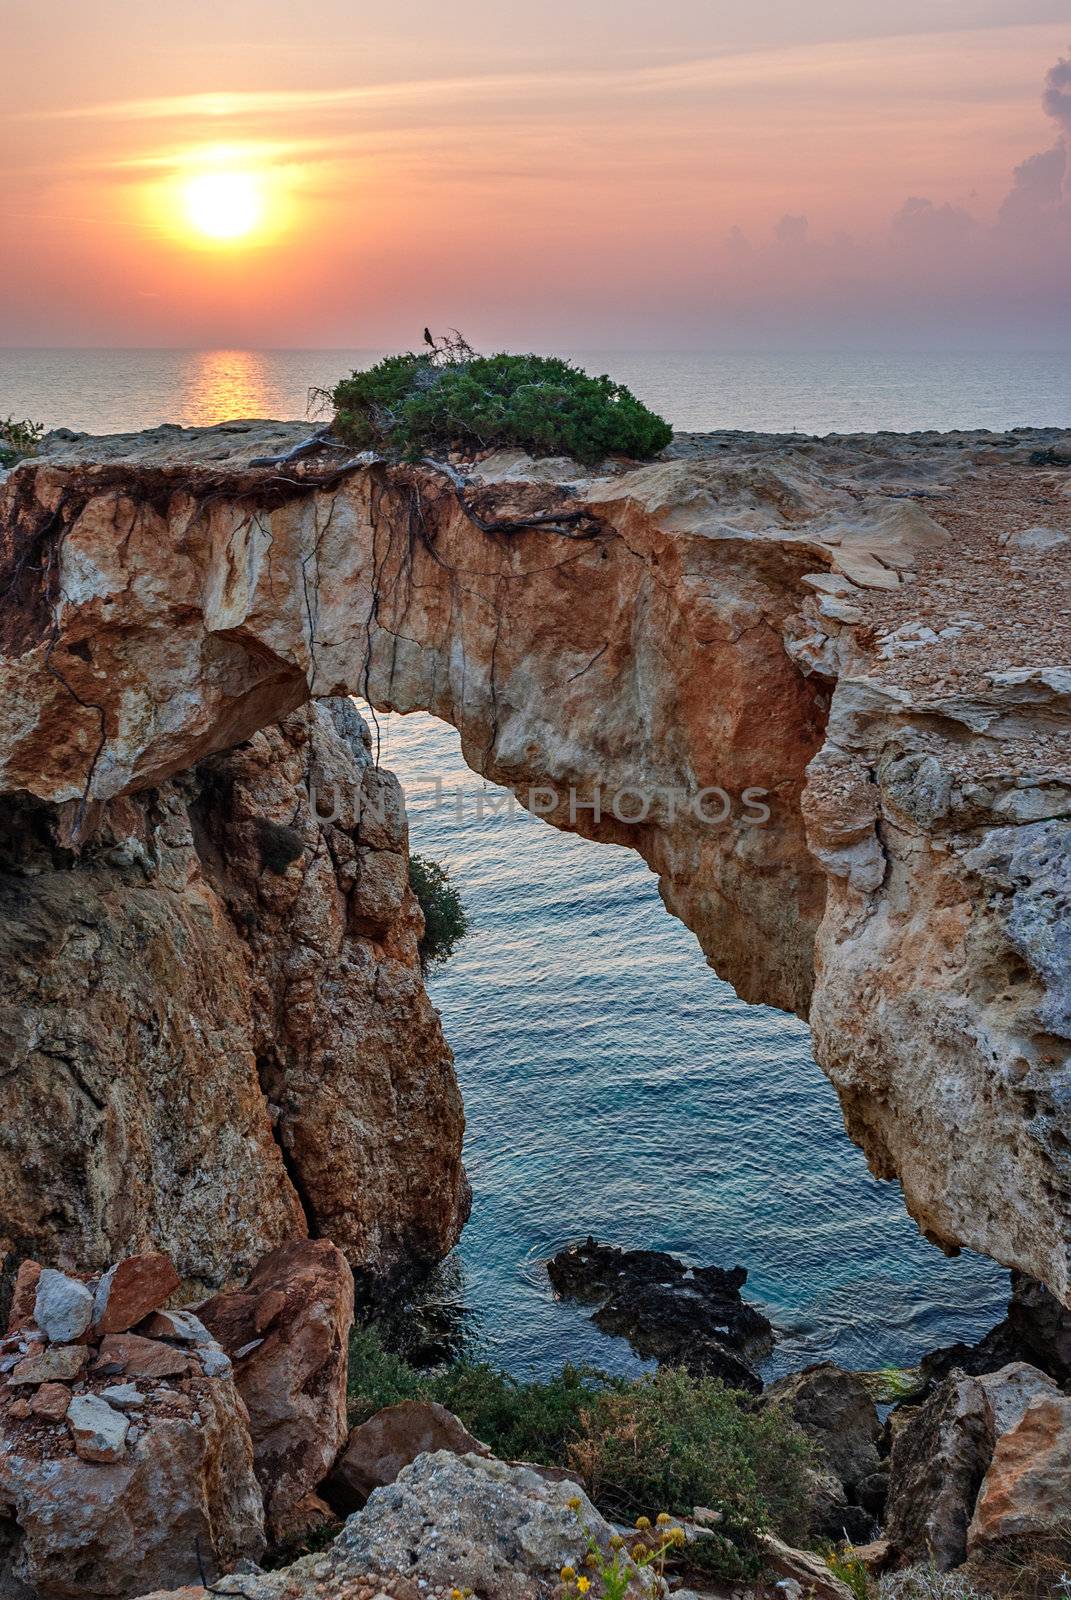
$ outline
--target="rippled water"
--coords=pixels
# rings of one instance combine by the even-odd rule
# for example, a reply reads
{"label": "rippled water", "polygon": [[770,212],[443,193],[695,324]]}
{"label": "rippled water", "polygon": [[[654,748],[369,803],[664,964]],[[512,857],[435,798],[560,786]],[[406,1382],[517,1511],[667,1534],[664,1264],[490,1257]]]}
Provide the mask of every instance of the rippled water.
{"label": "rippled water", "polygon": [[[464,768],[454,732],[424,717],[380,719],[384,758],[407,787],[413,848],[450,864],[477,928],[430,986],[457,1059],[469,1120],[467,1159],[475,1193],[472,1221],[438,1292],[464,1311],[472,1340],[513,1371],[547,1371],[572,1358],[627,1372],[639,1366],[624,1343],[601,1335],[580,1310],[554,1301],[540,1262],[564,1242],[590,1231],[624,1245],[666,1248],[698,1262],[747,1266],[750,1296],[768,1311],[783,1336],[767,1369],[773,1373],[826,1355],[850,1367],[909,1362],[938,1343],[980,1335],[1003,1313],[1007,1276],[979,1257],[947,1260],[920,1238],[894,1185],[877,1183],[844,1133],[835,1094],[811,1058],[806,1027],[779,1012],[744,1006],[708,968],[691,933],[664,912],[651,873],[632,853],[563,835],[521,813],[477,816],[478,796],[499,795]],[[682,428],[851,429],[1071,424],[1071,371],[1067,357],[579,355],[589,367],[611,369]],[[0,352],[0,411],[96,432],[151,426],[163,420],[205,424],[238,415],[302,416],[308,389],[374,357],[369,352]]]}
{"label": "rippled water", "polygon": [[461,1280],[444,1291],[470,1308],[478,1342],[510,1370],[547,1370],[570,1358],[635,1371],[628,1345],[600,1334],[581,1311],[553,1300],[541,1262],[559,1246],[589,1231],[623,1245],[663,1248],[703,1263],[747,1266],[750,1297],[765,1308],[783,1335],[767,1370],[776,1372],[827,1356],[852,1367],[907,1363],[941,1342],[977,1336],[999,1319],[1007,1293],[1007,1276],[977,1256],[947,1260],[919,1236],[894,1185],[875,1181],[845,1134],[834,1090],[812,1061],[807,1027],[778,1011],[744,1005],[707,967],[692,933],[664,912],[653,875],[633,852],[561,834],[517,810],[495,815],[489,802],[503,794],[466,770],[454,732],[424,716],[379,718],[383,758],[407,788],[412,848],[449,864],[477,926],[429,985],[456,1055],[468,1116],[467,1160],[474,1190],[473,1216],[460,1247]]}

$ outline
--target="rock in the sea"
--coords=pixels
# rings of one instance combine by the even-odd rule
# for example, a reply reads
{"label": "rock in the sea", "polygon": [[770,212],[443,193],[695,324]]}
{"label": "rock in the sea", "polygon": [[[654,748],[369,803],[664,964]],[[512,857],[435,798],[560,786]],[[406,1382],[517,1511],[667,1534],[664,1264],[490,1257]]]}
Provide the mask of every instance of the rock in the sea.
{"label": "rock in the sea", "polygon": [[115,1264],[101,1278],[94,1297],[93,1312],[94,1330],[98,1335],[127,1332],[146,1317],[163,1307],[170,1296],[180,1286],[181,1280],[167,1255],[156,1252],[129,1257]]}
{"label": "rock in the sea", "polygon": [[1036,1394],[998,1439],[975,1506],[968,1533],[967,1548],[972,1556],[1008,1541],[1038,1540],[1066,1532],[1071,1508],[1071,1399],[1054,1390]]}
{"label": "rock in the sea", "polygon": [[589,1239],[567,1247],[548,1260],[547,1270],[556,1293],[597,1305],[592,1318],[603,1331],[625,1337],[640,1356],[683,1367],[696,1374],[717,1376],[730,1386],[758,1393],[763,1384],[749,1358],[767,1352],[773,1343],[772,1325],[763,1314],[742,1300],[740,1290],[748,1277],[745,1269],[691,1268],[667,1253],[644,1250],[624,1250]]}
{"label": "rock in the sea", "polygon": [[374,1489],[394,1482],[402,1469],[422,1454],[447,1450],[460,1455],[490,1453],[446,1407],[434,1402],[404,1401],[381,1410],[351,1431],[322,1492],[343,1516],[362,1507]]}
{"label": "rock in the sea", "polygon": [[354,1290],[352,1273],[341,1251],[327,1240],[304,1240],[275,1250],[258,1265],[243,1289],[218,1295],[197,1308],[197,1314],[234,1362],[235,1380],[248,1411],[256,1471],[263,1490],[268,1533],[276,1541],[289,1540],[302,1530],[294,1523],[295,1509],[325,1479],[347,1437],[346,1401],[349,1335],[353,1320]]}

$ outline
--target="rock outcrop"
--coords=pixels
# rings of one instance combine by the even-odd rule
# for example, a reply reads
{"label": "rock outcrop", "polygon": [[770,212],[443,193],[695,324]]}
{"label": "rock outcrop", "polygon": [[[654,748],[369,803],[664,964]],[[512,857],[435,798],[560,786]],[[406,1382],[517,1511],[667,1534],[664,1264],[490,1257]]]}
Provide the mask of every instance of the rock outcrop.
{"label": "rock outcrop", "polygon": [[882,1429],[874,1402],[861,1377],[825,1361],[778,1380],[765,1392],[764,1403],[779,1405],[814,1443],[813,1473],[815,1490],[811,1529],[814,1536],[863,1544],[876,1537],[877,1527],[873,1513],[881,1510],[886,1483],[879,1451]]}
{"label": "rock outcrop", "polygon": [[740,1291],[747,1279],[746,1268],[690,1267],[663,1251],[624,1250],[590,1238],[562,1249],[546,1263],[551,1284],[558,1295],[597,1305],[591,1319],[605,1332],[626,1338],[641,1357],[684,1368],[698,1375],[714,1375],[731,1387],[758,1394],[763,1383],[749,1358],[768,1354],[774,1342],[770,1319],[742,1299]]}
{"label": "rock outcrop", "polygon": [[[506,452],[482,462],[467,487],[425,467],[339,466],[337,452],[269,468],[251,464],[300,436],[286,425],[231,424],[101,440],[57,437],[5,479],[0,517],[0,791],[64,806],[69,836],[87,837],[106,802],[136,809],[213,753],[232,748],[313,699],[360,692],[377,707],[429,711],[459,727],[467,761],[556,824],[639,849],[715,967],[745,996],[809,1015],[817,1058],[837,1087],[848,1127],[879,1177],[899,1178],[909,1210],[937,1244],[982,1250],[1071,1300],[1071,1165],[1068,1158],[1071,639],[1071,545],[1031,535],[1071,528],[1064,435],[1051,432],[829,438],[716,435],[678,442],[661,463],[591,473]],[[105,1096],[55,1025],[46,1048],[15,1031],[16,1059],[34,1059],[25,1111],[63,1125]],[[268,1137],[252,1071],[236,1091],[251,1149]],[[292,1190],[273,1181],[267,1230],[293,1229]],[[60,913],[37,911],[33,937],[46,943]],[[85,935],[71,933],[66,963],[90,961]],[[224,952],[199,982],[228,986]],[[32,1184],[48,1187],[47,1159]]]}
{"label": "rock outcrop", "polygon": [[[406,824],[399,786],[370,756],[367,731],[349,701],[308,706],[162,785],[90,808],[79,850],[71,848],[70,817],[20,796],[0,797],[0,1041],[3,1045],[5,1113],[0,1134],[0,1244],[11,1265],[32,1254],[72,1266],[103,1268],[120,1251],[164,1250],[188,1286],[212,1288],[241,1279],[269,1249],[310,1232],[331,1236],[356,1269],[378,1275],[439,1258],[454,1242],[467,1212],[468,1191],[460,1161],[463,1116],[450,1053],[423,985],[417,949],[422,922],[407,882]],[[332,817],[317,814],[316,792],[335,796]]]}
{"label": "rock outcrop", "polygon": [[[225,1354],[209,1335],[191,1341],[159,1315],[157,1337],[147,1330],[177,1279],[157,1257],[123,1261],[101,1280],[74,1278],[47,1268],[39,1277],[33,1322],[20,1315],[0,1346],[0,1541],[0,1594],[44,1600],[118,1600],[141,1593],[146,1585],[190,1581],[209,1569],[214,1576],[264,1552],[264,1519],[247,1418]],[[123,1316],[108,1292],[108,1278],[140,1287]],[[142,1331],[104,1332],[101,1323],[130,1325],[133,1319]],[[57,1316],[64,1306],[79,1307],[75,1321]]]}
{"label": "rock outcrop", "polygon": [[306,1531],[303,1506],[329,1472],[348,1435],[346,1407],[349,1335],[354,1315],[353,1276],[341,1251],[327,1240],[305,1240],[278,1249],[261,1261],[242,1290],[221,1293],[197,1308],[197,1314],[233,1362],[236,1384],[248,1411],[257,1477],[263,1491],[268,1537],[275,1543],[285,1543]]}
{"label": "rock outcrop", "polygon": [[998,1541],[1004,1534],[1054,1531],[1066,1501],[1070,1405],[1050,1377],[1025,1363],[1012,1363],[997,1372],[972,1377],[954,1370],[896,1434],[891,1457],[886,1533],[892,1557],[902,1563],[921,1562],[944,1572],[959,1566],[975,1548]]}

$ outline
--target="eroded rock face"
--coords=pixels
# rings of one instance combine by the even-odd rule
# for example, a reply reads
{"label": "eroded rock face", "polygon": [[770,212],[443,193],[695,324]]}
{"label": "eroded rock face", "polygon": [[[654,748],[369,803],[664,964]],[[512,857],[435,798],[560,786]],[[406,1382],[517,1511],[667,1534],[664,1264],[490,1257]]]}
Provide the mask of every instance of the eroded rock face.
{"label": "eroded rock face", "polygon": [[347,1438],[346,1408],[348,1340],[353,1321],[353,1278],[342,1252],[327,1240],[308,1240],[281,1247],[262,1261],[242,1290],[218,1295],[198,1308],[198,1314],[234,1363],[236,1384],[248,1410],[256,1474],[263,1490],[268,1533],[275,1543],[285,1541],[304,1531],[300,1506],[326,1476]]}
{"label": "eroded rock face", "polygon": [[693,928],[713,965],[745,996],[809,1014],[818,1060],[837,1086],[849,1130],[881,1177],[899,1176],[910,1211],[936,1243],[981,1249],[1071,1299],[1071,1171],[1068,1150],[1068,884],[1071,544],[1049,543],[1043,554],[1013,535],[1069,523],[1063,436],[1050,433],[815,439],[728,435],[679,442],[662,463],[586,476],[572,463],[491,457],[464,493],[427,469],[371,467],[340,475],[328,459],[273,473],[248,461],[299,436],[276,424],[55,444],[43,464],[26,463],[5,481],[0,565],[11,577],[2,635],[2,788],[76,806],[163,781],[276,720],[304,698],[361,692],[378,707],[428,710],[459,727],[467,761],[560,825],[638,849],[658,875],[666,905]]}
{"label": "eroded rock face", "polygon": [[[6,1066],[0,1149],[0,1242],[11,1269],[25,1253],[63,1264],[102,1268],[119,1253],[165,1250],[187,1285],[211,1288],[242,1278],[267,1251],[310,1230],[331,1234],[356,1268],[379,1275],[445,1254],[467,1214],[468,1191],[460,1161],[463,1115],[449,1051],[423,986],[417,950],[422,923],[407,883],[406,823],[396,780],[375,767],[350,702],[305,708],[226,755],[151,791],[90,808],[80,854],[69,848],[69,817],[21,799],[1,798],[6,831],[0,839],[0,1031]],[[312,795],[320,777],[338,799],[334,821],[314,816]],[[119,1284],[131,1309],[137,1286]],[[125,1320],[120,1297],[111,1318]]]}

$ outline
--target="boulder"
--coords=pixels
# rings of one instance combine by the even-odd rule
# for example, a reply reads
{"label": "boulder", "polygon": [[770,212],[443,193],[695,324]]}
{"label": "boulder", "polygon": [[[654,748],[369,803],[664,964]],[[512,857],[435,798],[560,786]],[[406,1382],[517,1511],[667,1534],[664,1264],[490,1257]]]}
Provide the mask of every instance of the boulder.
{"label": "boulder", "polygon": [[8,1387],[12,1388],[21,1385],[37,1385],[57,1381],[72,1381],[78,1377],[87,1364],[89,1353],[88,1347],[81,1345],[57,1345],[30,1355],[15,1365],[8,1379]]}
{"label": "boulder", "polygon": [[68,1343],[79,1339],[88,1329],[93,1316],[93,1295],[83,1282],[50,1268],[44,1268],[39,1274],[34,1306],[34,1322],[52,1343]]}
{"label": "boulder", "polygon": [[446,1451],[461,1454],[491,1454],[446,1407],[434,1402],[406,1401],[383,1409],[352,1431],[323,1489],[326,1498],[343,1516],[362,1507],[374,1489],[394,1482],[401,1470],[422,1454]]}
{"label": "boulder", "polygon": [[101,1396],[91,1393],[71,1396],[66,1413],[66,1420],[78,1457],[85,1461],[107,1463],[121,1460],[125,1452],[129,1423],[120,1411],[116,1410]]}
{"label": "boulder", "polygon": [[42,1385],[28,1402],[31,1413],[48,1422],[59,1422],[65,1418],[71,1402],[71,1391],[65,1384],[57,1382],[49,1382]]}
{"label": "boulder", "polygon": [[758,1394],[763,1384],[750,1359],[767,1353],[773,1343],[772,1325],[762,1313],[742,1300],[740,1291],[748,1277],[745,1268],[692,1268],[667,1253],[647,1250],[623,1250],[591,1238],[565,1248],[548,1261],[546,1270],[557,1294],[597,1306],[592,1318],[603,1331],[626,1338],[640,1357],[684,1367],[694,1373],[720,1377],[727,1385]]}
{"label": "boulder", "polygon": [[181,1281],[170,1259],[161,1253],[149,1253],[126,1258],[110,1268],[99,1280],[93,1306],[94,1331],[100,1335],[127,1332],[146,1317],[159,1309],[180,1286]]}
{"label": "boulder", "polygon": [[48,1424],[39,1415],[19,1420],[12,1405],[0,1406],[0,1519],[6,1512],[12,1546],[9,1555],[11,1594],[33,1593],[45,1600],[121,1600],[160,1586],[198,1581],[198,1551],[212,1579],[246,1557],[257,1559],[264,1549],[263,1515],[245,1412],[232,1380],[187,1379],[187,1415],[147,1399],[135,1426],[93,1392],[72,1396],[67,1418]]}
{"label": "boulder", "polygon": [[235,1379],[248,1411],[256,1473],[263,1489],[268,1532],[274,1540],[291,1539],[299,1530],[293,1526],[291,1509],[316,1489],[329,1472],[347,1436],[346,1400],[349,1335],[353,1319],[353,1276],[342,1252],[327,1240],[302,1240],[273,1251],[257,1266],[243,1290],[218,1295],[197,1308],[197,1315],[234,1362]]}
{"label": "boulder", "polygon": [[994,1440],[991,1407],[977,1379],[954,1371],[895,1436],[891,1457],[885,1533],[897,1563],[923,1562],[941,1571],[949,1571],[965,1560],[967,1535],[976,1497],[992,1453]]}
{"label": "boulder", "polygon": [[975,1515],[979,1491],[1006,1439],[1016,1432],[1033,1405],[1063,1400],[1052,1378],[1026,1363],[1014,1362],[996,1372],[973,1376],[953,1372],[895,1435],[890,1467],[886,1533],[898,1560],[932,1562],[941,1570],[948,1570],[966,1559],[968,1528]]}
{"label": "boulder", "polygon": [[108,1376],[123,1375],[130,1378],[155,1379],[186,1376],[192,1369],[191,1358],[187,1353],[164,1343],[131,1333],[107,1334],[101,1341],[95,1368]]}
{"label": "boulder", "polygon": [[1009,1428],[999,1437],[976,1503],[967,1538],[967,1549],[972,1556],[1006,1540],[1025,1538],[1037,1539],[1066,1530],[1071,1502],[1071,1400],[1054,1389],[1049,1393],[1035,1393]]}
{"label": "boulder", "polygon": [[[351,1515],[331,1551],[336,1578],[347,1571],[397,1572],[421,1580],[430,1588],[467,1588],[487,1600],[529,1600],[536,1587],[555,1584],[562,1565],[579,1565],[585,1551],[585,1527],[605,1547],[614,1531],[574,1483],[550,1483],[530,1470],[472,1454],[463,1456],[444,1451],[421,1456],[401,1472],[394,1484],[375,1490],[364,1509]],[[579,1500],[579,1511],[569,1506],[570,1499]]]}

